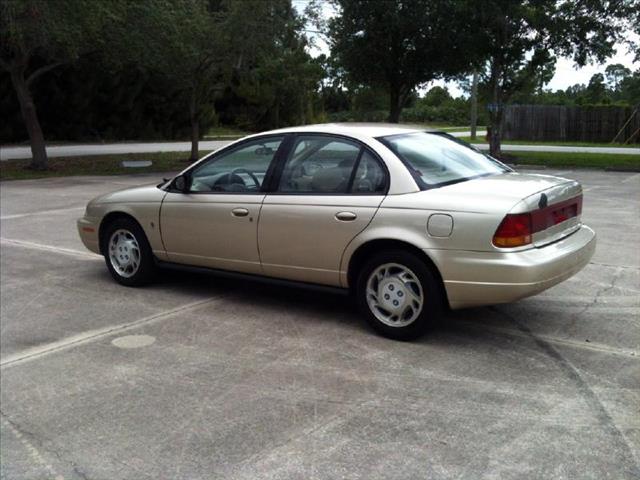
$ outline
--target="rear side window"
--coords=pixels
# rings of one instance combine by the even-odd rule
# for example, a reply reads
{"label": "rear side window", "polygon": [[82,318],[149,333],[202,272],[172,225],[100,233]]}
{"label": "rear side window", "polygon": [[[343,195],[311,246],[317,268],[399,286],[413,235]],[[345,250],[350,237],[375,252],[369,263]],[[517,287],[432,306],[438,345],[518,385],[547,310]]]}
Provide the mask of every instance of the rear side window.
{"label": "rear side window", "polygon": [[384,193],[386,186],[386,175],[384,170],[380,164],[369,152],[365,150],[360,158],[356,172],[353,181],[351,189],[351,193],[356,194],[363,194]]}
{"label": "rear side window", "polygon": [[309,135],[297,137],[281,174],[277,191],[282,193],[355,195],[382,194],[386,192],[388,181],[386,170],[377,158],[359,143],[344,138],[327,135]]}
{"label": "rear side window", "polygon": [[360,154],[360,147],[357,143],[347,140],[329,136],[301,136],[297,138],[290,155],[285,164],[279,184],[278,191],[290,193],[347,193],[352,173]]}

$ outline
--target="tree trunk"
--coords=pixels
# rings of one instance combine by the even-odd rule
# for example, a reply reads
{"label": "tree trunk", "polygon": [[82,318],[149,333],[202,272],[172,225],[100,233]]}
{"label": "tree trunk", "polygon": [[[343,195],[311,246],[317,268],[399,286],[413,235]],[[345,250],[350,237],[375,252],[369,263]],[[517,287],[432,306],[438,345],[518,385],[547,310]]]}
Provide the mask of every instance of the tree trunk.
{"label": "tree trunk", "polygon": [[198,160],[199,156],[199,138],[200,134],[199,117],[197,109],[197,101],[195,93],[192,93],[190,101],[190,112],[191,134],[191,151],[189,161],[194,162]]}
{"label": "tree trunk", "polygon": [[402,106],[403,102],[401,93],[399,88],[391,85],[390,92],[390,106],[389,111],[388,122],[393,123],[399,123],[402,110]]}
{"label": "tree trunk", "polygon": [[24,70],[11,70],[11,78],[20,106],[22,115],[30,140],[32,155],[32,159],[29,167],[36,170],[46,170],[48,167],[48,161],[43,133],[39,121],[35,105],[24,75]]}
{"label": "tree trunk", "polygon": [[500,62],[494,61],[492,67],[491,78],[493,90],[492,100],[493,104],[491,106],[489,115],[491,124],[489,131],[490,155],[497,158],[501,158],[501,142],[503,123],[503,116],[502,93],[500,82],[502,70],[501,72]]}
{"label": "tree trunk", "polygon": [[489,132],[490,155],[496,158],[501,158],[501,147],[502,125],[502,112],[501,110],[490,115],[491,121]]}

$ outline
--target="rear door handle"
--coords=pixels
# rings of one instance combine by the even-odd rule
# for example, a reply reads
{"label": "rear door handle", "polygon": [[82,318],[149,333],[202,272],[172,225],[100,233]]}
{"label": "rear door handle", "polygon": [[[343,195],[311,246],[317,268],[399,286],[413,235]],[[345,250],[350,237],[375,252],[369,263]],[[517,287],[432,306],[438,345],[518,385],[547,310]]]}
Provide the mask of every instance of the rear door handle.
{"label": "rear door handle", "polygon": [[335,218],[338,220],[343,221],[352,221],[354,220],[358,217],[355,213],[347,211],[342,211],[344,212],[339,212],[335,214]]}
{"label": "rear door handle", "polygon": [[232,215],[238,217],[244,217],[248,215],[249,214],[249,210],[244,208],[236,208],[231,211]]}

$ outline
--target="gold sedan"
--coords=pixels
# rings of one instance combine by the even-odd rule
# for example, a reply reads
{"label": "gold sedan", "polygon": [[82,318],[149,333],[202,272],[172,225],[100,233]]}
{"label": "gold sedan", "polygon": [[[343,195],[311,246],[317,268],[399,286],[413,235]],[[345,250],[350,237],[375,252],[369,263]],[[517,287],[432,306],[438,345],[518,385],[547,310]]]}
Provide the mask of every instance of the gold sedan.
{"label": "gold sedan", "polygon": [[326,124],[284,129],[246,137],[209,155],[163,184],[132,188],[104,195],[90,201],[77,229],[87,249],[103,255],[114,279],[125,286],[138,286],[153,280],[157,267],[192,268],[350,289],[355,295],[366,319],[378,332],[395,339],[409,339],[422,335],[444,310],[508,302],[535,294],[571,277],[588,263],[595,249],[595,232],[581,223],[582,189],[577,182],[559,177],[516,173],[500,162],[443,133],[391,125]]}

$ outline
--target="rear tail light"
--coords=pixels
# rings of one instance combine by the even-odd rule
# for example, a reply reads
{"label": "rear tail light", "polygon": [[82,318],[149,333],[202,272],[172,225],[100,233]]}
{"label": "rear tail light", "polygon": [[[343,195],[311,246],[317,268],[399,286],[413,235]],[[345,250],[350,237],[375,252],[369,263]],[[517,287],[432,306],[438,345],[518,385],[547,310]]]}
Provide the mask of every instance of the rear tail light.
{"label": "rear tail light", "polygon": [[531,243],[532,229],[532,221],[530,212],[521,214],[507,214],[496,231],[493,238],[493,245],[504,248],[522,246]]}
{"label": "rear tail light", "polygon": [[507,214],[496,231],[493,238],[493,244],[498,247],[507,248],[522,246],[532,243],[532,235],[539,232],[568,220],[581,214],[582,206],[582,194],[571,199],[554,204],[532,212],[517,214]]}

